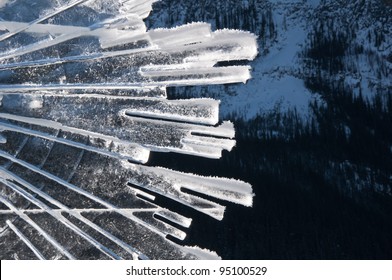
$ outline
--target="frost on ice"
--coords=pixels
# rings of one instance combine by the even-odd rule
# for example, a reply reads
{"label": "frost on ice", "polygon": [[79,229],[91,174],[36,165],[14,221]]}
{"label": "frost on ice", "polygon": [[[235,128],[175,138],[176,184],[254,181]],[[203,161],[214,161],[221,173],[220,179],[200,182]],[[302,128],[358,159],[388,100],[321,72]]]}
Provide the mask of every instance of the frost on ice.
{"label": "frost on ice", "polygon": [[174,239],[183,240],[186,236],[184,229],[191,227],[192,218],[170,210],[170,204],[161,206],[156,197],[164,197],[219,220],[223,219],[225,207],[217,202],[221,200],[251,206],[253,193],[250,184],[237,180],[182,173],[162,167],[146,166],[151,152],[171,152],[218,159],[223,150],[231,150],[235,144],[233,123],[219,121],[219,101],[211,99],[167,100],[166,89],[170,86],[189,86],[246,82],[250,77],[250,68],[246,66],[217,67],[219,61],[252,60],[257,54],[256,39],[251,33],[229,30],[212,31],[210,25],[205,23],[194,23],[170,29],[147,30],[143,20],[152,10],[153,0],[0,1],[0,230],[1,258],[76,259],[88,258],[109,259],[195,259],[218,258],[217,254],[206,249],[179,245]]}

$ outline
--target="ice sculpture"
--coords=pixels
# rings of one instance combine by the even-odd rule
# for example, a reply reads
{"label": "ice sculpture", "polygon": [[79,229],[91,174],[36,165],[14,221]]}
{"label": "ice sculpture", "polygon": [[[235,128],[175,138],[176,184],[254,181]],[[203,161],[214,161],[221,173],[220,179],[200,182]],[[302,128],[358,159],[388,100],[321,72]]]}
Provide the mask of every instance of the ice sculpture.
{"label": "ice sculpture", "polygon": [[201,259],[218,258],[216,253],[195,247],[182,246],[172,240],[185,238],[184,228],[190,227],[192,219],[170,210],[170,205],[158,205],[155,201],[156,196],[163,196],[221,221],[226,207],[195,195],[201,193],[219,199],[248,206],[252,205],[252,190],[249,184],[236,180],[187,174],[161,167],[146,166],[151,151],[183,153],[201,157],[220,158],[222,150],[231,150],[235,144],[233,123],[219,121],[219,101],[209,99],[167,100],[165,89],[169,86],[203,85],[245,82],[250,78],[250,68],[246,66],[216,67],[219,61],[252,60],[257,54],[256,38],[251,34],[239,31],[223,30],[212,32],[209,23],[194,23],[171,29],[147,30],[143,20],[150,14],[154,0],[14,1],[3,1],[0,10],[0,223],[1,258],[77,259],[86,258],[109,259]]}

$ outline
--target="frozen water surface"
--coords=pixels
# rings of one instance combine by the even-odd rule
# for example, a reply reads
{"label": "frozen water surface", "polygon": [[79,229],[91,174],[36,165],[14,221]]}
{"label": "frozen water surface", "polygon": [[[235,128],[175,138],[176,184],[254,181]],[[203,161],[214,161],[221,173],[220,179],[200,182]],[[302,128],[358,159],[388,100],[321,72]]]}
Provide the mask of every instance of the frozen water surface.
{"label": "frozen water surface", "polygon": [[216,66],[220,61],[252,60],[257,54],[256,38],[248,32],[229,30],[212,31],[210,24],[194,23],[170,29],[147,30],[143,20],[148,16],[155,0],[25,1],[0,1],[0,236],[1,258],[36,259],[214,259],[220,257],[207,249],[183,246],[177,241],[186,238],[186,229],[192,225],[192,218],[172,211],[170,203],[163,205],[155,198],[164,197],[218,220],[224,219],[225,206],[219,200],[252,207],[252,187],[247,183],[231,179],[188,174],[162,167],[146,166],[151,151],[181,153],[201,157],[220,158],[223,150],[231,150],[235,145],[233,124],[219,120],[219,101],[211,99],[167,100],[166,88],[170,86],[192,86],[214,84],[245,83],[250,77],[250,68],[246,66]]}

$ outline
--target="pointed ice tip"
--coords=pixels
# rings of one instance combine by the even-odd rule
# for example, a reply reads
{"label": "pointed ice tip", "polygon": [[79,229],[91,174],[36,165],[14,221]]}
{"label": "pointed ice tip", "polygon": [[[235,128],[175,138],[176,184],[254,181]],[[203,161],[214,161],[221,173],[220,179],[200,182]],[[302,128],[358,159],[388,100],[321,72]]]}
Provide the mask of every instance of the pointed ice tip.
{"label": "pointed ice tip", "polygon": [[197,256],[199,259],[204,260],[220,260],[222,259],[216,252],[208,250],[209,249],[203,249],[199,247],[195,246],[193,247],[185,246],[184,248],[184,252]]}
{"label": "pointed ice tip", "polygon": [[252,193],[247,196],[242,202],[242,205],[246,207],[251,207],[249,208],[253,207],[253,200],[254,202],[253,198],[255,197],[255,193],[252,192]]}
{"label": "pointed ice tip", "polygon": [[185,239],[187,235],[185,232],[181,231],[177,230],[179,231],[177,231],[173,234],[169,234],[165,237],[171,236],[173,238],[177,239],[181,241],[185,240]]}

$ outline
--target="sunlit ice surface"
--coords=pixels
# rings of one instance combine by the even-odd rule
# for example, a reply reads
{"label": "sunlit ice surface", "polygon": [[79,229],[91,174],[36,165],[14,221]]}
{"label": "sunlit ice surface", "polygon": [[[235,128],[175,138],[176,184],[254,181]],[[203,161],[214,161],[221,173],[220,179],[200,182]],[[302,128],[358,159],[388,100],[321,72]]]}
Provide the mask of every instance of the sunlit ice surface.
{"label": "sunlit ice surface", "polygon": [[198,211],[217,220],[224,219],[225,206],[216,201],[226,201],[251,207],[253,195],[252,188],[248,183],[232,179],[184,173],[159,166],[147,166],[151,152],[165,153],[169,152],[216,159],[220,158],[223,150],[231,151],[235,144],[233,123],[219,119],[219,100],[209,99],[167,100],[167,87],[244,83],[251,78],[249,66],[217,66],[221,61],[253,60],[257,54],[256,38],[251,33],[233,30],[211,30],[210,24],[198,22],[172,28],[148,30],[143,20],[150,14],[155,0],[77,0],[42,1],[0,0],[0,259],[218,259],[218,254],[205,248],[182,246],[178,240],[184,240],[193,219],[170,209],[170,203],[161,203],[155,198],[162,197]]}

